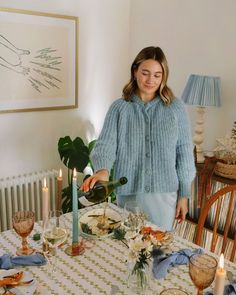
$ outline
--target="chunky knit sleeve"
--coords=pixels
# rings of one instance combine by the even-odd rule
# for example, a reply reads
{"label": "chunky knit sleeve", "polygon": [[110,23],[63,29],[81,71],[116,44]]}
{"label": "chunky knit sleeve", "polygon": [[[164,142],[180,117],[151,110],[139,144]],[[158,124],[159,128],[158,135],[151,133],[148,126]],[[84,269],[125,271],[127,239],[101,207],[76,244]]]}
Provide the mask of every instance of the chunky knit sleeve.
{"label": "chunky knit sleeve", "polygon": [[196,173],[193,151],[192,136],[191,136],[189,120],[185,107],[182,101],[176,98],[174,102],[173,102],[178,122],[178,138],[176,150],[176,169],[178,177],[179,183],[178,194],[178,198],[185,197],[191,197],[191,185]]}
{"label": "chunky knit sleeve", "polygon": [[98,138],[95,146],[91,154],[91,158],[95,172],[101,169],[106,169],[110,171],[116,158],[117,140],[117,129],[119,114],[119,107],[121,103],[121,99],[119,99],[113,102],[108,111],[105,118],[102,130]]}

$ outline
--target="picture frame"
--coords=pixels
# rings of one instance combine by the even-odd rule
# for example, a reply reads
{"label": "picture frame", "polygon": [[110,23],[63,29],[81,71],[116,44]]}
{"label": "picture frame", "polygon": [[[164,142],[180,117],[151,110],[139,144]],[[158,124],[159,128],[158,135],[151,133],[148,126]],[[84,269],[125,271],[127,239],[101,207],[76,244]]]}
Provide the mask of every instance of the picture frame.
{"label": "picture frame", "polygon": [[0,8],[0,79],[1,83],[0,100],[0,113],[38,111],[78,108],[78,17],[6,8]]}

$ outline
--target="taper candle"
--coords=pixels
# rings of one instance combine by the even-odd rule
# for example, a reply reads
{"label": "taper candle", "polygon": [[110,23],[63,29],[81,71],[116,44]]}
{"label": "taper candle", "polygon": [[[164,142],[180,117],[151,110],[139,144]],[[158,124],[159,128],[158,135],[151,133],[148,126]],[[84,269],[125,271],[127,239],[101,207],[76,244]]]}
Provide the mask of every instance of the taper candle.
{"label": "taper candle", "polygon": [[62,171],[60,168],[59,173],[59,174],[57,178],[57,199],[56,208],[57,210],[61,210],[62,194]]}
{"label": "taper candle", "polygon": [[224,268],[224,256],[222,253],[220,256],[218,268],[216,271],[215,282],[214,295],[223,295],[224,293],[224,288],[225,282],[226,272]]}
{"label": "taper candle", "polygon": [[77,178],[76,169],[73,170],[72,187],[72,191],[73,205],[72,203],[73,209],[73,215],[72,232],[72,244],[77,244],[78,242],[78,204],[77,187]]}
{"label": "taper candle", "polygon": [[43,226],[43,231],[45,228],[46,224],[48,220],[49,208],[49,192],[46,182],[46,178],[43,179],[42,196],[42,210]]}

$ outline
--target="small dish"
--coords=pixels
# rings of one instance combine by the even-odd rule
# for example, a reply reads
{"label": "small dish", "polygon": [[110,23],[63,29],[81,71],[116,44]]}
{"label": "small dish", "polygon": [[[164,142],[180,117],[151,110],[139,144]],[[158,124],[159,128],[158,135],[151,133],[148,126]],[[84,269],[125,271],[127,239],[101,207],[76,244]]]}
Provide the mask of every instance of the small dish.
{"label": "small dish", "polygon": [[103,217],[104,212],[104,208],[93,209],[89,211],[82,215],[79,219],[79,227],[82,234],[85,237],[97,239],[104,239],[113,235],[113,230],[117,228],[121,225],[121,220],[122,218],[120,214],[114,210],[108,207],[105,214],[106,222],[104,226],[104,229],[102,225],[99,229],[99,223],[101,226],[101,220]]}
{"label": "small dish", "polygon": [[[13,288],[9,289],[16,295],[32,295],[34,294],[37,287],[37,284],[35,280],[32,275],[32,274],[28,273],[30,272],[24,271],[23,276],[21,280],[22,282],[31,280],[33,279],[32,283],[28,285],[17,286]],[[0,279],[3,279],[4,276],[8,276],[13,274],[19,272],[19,269],[11,269],[7,270],[1,270],[0,273]],[[4,288],[0,287],[0,294],[3,294],[4,292]]]}

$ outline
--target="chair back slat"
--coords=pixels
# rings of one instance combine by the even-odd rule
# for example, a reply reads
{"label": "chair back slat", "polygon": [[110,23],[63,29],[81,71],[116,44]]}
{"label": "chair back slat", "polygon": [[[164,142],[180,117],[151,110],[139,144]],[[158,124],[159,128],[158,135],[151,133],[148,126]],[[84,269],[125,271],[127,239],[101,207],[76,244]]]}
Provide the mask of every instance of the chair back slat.
{"label": "chair back slat", "polygon": [[232,217],[233,216],[233,212],[235,207],[235,193],[236,192],[232,191],[230,197],[229,205],[227,213],[227,216],[225,224],[223,239],[223,243],[221,252],[224,253],[226,247],[228,234]]}
{"label": "chair back slat", "polygon": [[226,194],[228,194],[227,197],[230,196],[229,198],[228,207],[226,211],[227,213],[226,219],[224,227],[223,237],[223,241],[221,251],[223,253],[225,252],[227,243],[229,230],[230,228],[230,224],[233,224],[233,245],[232,250],[230,256],[230,261],[234,261],[235,254],[236,250],[236,219],[232,222],[233,214],[236,209],[235,205],[236,201],[236,185],[230,185],[221,189],[212,195],[207,201],[204,205],[201,211],[198,222],[196,234],[195,239],[195,244],[202,246],[203,234],[204,226],[209,212],[213,204],[217,205],[214,218],[212,239],[210,248],[213,253],[215,251],[218,237],[219,218],[220,218],[222,207],[222,201]]}
{"label": "chair back slat", "polygon": [[236,234],[235,234],[233,247],[230,258],[231,261],[234,261],[234,259],[236,252]]}
{"label": "chair back slat", "polygon": [[213,229],[213,233],[211,245],[211,251],[214,252],[215,250],[216,245],[217,241],[217,236],[218,238],[217,232],[219,220],[221,206],[222,204],[222,198],[221,198],[217,200],[217,206],[216,215],[214,220]]}

